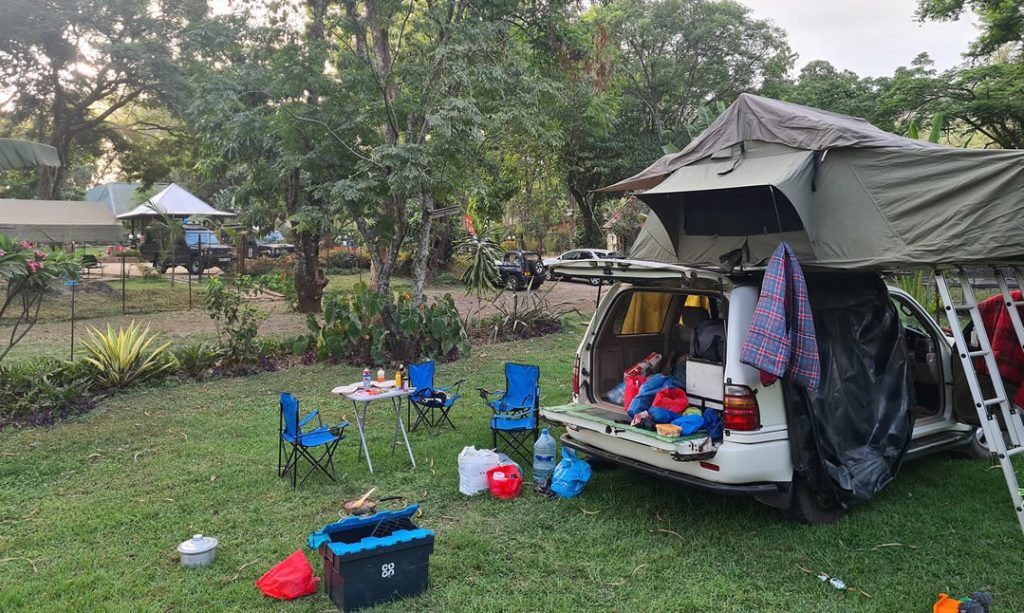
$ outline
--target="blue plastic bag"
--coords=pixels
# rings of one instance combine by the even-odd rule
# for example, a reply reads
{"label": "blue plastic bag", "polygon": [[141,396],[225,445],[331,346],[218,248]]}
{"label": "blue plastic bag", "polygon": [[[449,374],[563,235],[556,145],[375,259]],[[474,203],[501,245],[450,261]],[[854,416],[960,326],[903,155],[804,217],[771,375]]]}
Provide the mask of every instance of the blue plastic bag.
{"label": "blue plastic bag", "polygon": [[705,423],[705,418],[701,415],[684,415],[671,422],[672,424],[681,427],[681,435],[689,435],[693,434],[704,427]]}
{"label": "blue plastic bag", "polygon": [[550,488],[558,496],[564,498],[571,498],[580,494],[591,477],[592,469],[586,461],[577,457],[575,451],[569,448],[563,447],[562,452],[562,459],[554,469]]}
{"label": "blue plastic bag", "polygon": [[606,393],[605,397],[610,403],[620,405],[624,404],[625,392],[625,382],[623,381],[613,389]]}

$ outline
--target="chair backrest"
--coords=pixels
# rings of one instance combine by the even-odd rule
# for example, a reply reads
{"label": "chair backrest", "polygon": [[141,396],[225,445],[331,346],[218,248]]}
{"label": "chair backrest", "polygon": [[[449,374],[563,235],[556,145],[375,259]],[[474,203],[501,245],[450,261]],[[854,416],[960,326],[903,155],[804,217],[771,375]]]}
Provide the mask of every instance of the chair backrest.
{"label": "chair backrest", "polygon": [[283,433],[289,437],[294,438],[298,437],[299,407],[298,401],[292,394],[285,392],[280,392],[280,405]]}
{"label": "chair backrest", "polygon": [[98,265],[98,258],[94,255],[88,254],[84,254],[81,258],[81,265],[86,267]]}
{"label": "chair backrest", "polygon": [[414,391],[424,388],[433,389],[434,387],[435,365],[433,361],[426,361],[419,364],[411,364],[409,367],[409,381]]}
{"label": "chair backrest", "polygon": [[536,406],[538,401],[536,396],[539,384],[539,377],[540,371],[539,366],[507,362],[505,365],[506,393],[503,399],[507,404],[523,406],[527,405]]}

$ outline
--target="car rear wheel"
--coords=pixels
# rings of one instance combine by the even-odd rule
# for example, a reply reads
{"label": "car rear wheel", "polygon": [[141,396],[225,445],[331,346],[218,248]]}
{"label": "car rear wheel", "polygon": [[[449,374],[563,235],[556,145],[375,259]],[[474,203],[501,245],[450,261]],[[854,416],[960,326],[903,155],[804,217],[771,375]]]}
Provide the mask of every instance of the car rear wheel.
{"label": "car rear wheel", "polygon": [[602,279],[601,278],[593,277],[594,278],[589,278],[588,281],[591,286],[597,286],[601,285],[602,281]]}
{"label": "car rear wheel", "polygon": [[793,491],[789,508],[784,510],[785,516],[790,520],[806,524],[813,525],[832,523],[838,520],[843,515],[843,509],[834,503],[824,501],[818,498],[802,478],[795,475],[792,484]]}
{"label": "car rear wheel", "polygon": [[522,288],[519,279],[515,276],[509,275],[506,279],[504,286],[506,290],[513,291],[518,291]]}
{"label": "car rear wheel", "polygon": [[556,278],[552,270],[548,269],[545,273],[545,279],[550,282],[552,282],[556,280]]}
{"label": "car rear wheel", "polygon": [[153,266],[161,275],[166,274],[170,267],[168,263],[164,262],[154,261]]}
{"label": "car rear wheel", "polygon": [[202,260],[197,258],[190,261],[188,269],[191,275],[200,275],[204,272],[205,268],[204,264]]}

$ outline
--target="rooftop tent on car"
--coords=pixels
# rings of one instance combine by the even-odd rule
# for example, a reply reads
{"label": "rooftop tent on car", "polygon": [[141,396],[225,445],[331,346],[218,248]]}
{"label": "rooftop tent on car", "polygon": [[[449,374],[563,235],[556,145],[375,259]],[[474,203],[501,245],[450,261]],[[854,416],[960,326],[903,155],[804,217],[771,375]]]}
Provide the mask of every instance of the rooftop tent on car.
{"label": "rooftop tent on car", "polygon": [[998,260],[1024,262],[1024,246],[1019,239],[1024,229],[1024,151],[957,149],[913,140],[884,132],[864,120],[745,94],[681,152],[665,156],[637,175],[609,187],[605,191],[648,190],[638,195],[655,212],[638,239],[630,257],[716,266],[726,263],[761,264],[782,239],[794,247],[803,264],[821,268],[879,270]]}

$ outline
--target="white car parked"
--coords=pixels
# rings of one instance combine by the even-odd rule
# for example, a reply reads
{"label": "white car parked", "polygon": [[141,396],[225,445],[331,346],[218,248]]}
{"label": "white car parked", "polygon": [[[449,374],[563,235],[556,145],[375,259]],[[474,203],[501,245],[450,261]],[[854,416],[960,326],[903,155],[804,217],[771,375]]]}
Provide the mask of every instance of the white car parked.
{"label": "white car parked", "polygon": [[[612,259],[623,259],[626,257],[619,252],[603,249],[575,249],[563,253],[557,257],[545,259],[543,262],[547,270],[546,277],[547,281],[553,281],[557,279],[570,279],[575,277],[564,273],[557,275],[551,271],[551,267],[557,265],[579,260]],[[590,284],[595,286],[600,285],[602,281],[600,277],[584,277]]]}
{"label": "white car parked", "polygon": [[[630,260],[592,260],[558,264],[557,275],[602,279],[614,283],[599,305],[577,350],[572,377],[572,405],[542,408],[545,419],[566,426],[563,444],[586,454],[693,487],[723,493],[751,495],[796,520],[811,523],[831,522],[840,515],[840,508],[823,504],[794,475],[782,385],[762,386],[759,371],[739,361],[740,349],[747,334],[760,291],[760,281],[748,274],[733,275],[667,264]],[[909,364],[917,397],[912,442],[906,457],[955,448],[973,455],[988,456],[973,427],[956,421],[953,410],[954,372],[951,366],[951,342],[922,306],[903,291],[889,287],[889,295],[903,324]],[[623,372],[653,352],[674,353],[685,356],[685,390],[691,404],[720,410],[726,431],[720,443],[705,436],[672,439],[632,426],[621,403],[609,398],[609,394],[623,379]],[[689,355],[698,327],[715,322],[724,333],[722,360],[695,359]],[[646,298],[660,309],[655,317],[636,318],[636,303]]]}

